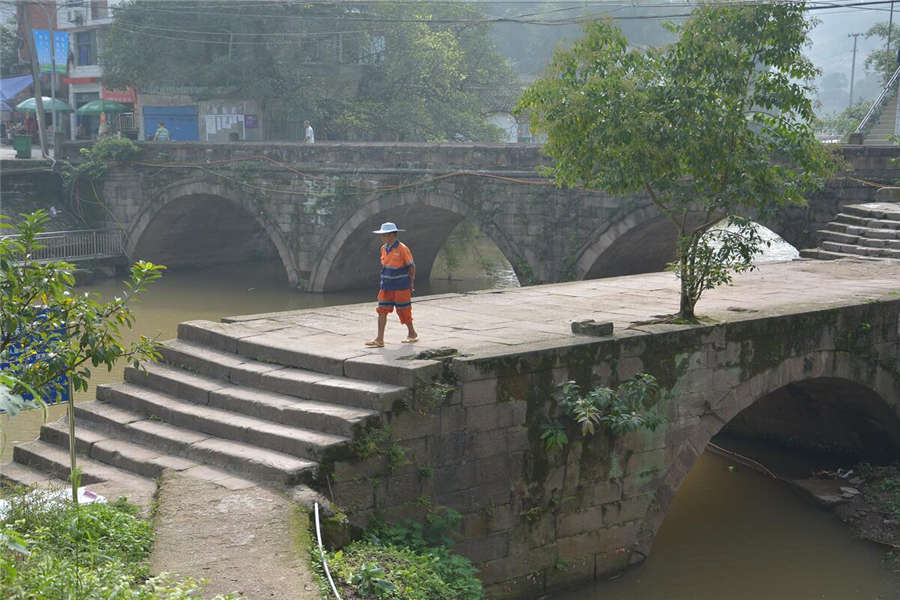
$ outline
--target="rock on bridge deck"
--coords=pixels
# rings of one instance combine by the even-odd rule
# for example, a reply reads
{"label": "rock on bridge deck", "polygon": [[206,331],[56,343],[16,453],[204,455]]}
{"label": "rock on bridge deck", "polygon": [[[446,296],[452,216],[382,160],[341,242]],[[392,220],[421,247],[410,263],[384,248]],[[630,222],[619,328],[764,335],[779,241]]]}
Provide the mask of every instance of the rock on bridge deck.
{"label": "rock on bridge deck", "polygon": [[[162,363],[125,371],[125,382],[98,388],[98,401],[76,404],[76,440],[84,484],[116,483],[115,490],[152,487],[165,468],[239,492],[260,484],[300,494],[309,483],[362,526],[375,514],[389,518],[422,517],[428,506],[449,506],[463,514],[458,550],[474,561],[492,597],[526,598],[594,579],[644,560],[670,501],[710,438],[742,411],[792,386],[832,413],[831,423],[862,424],[848,439],[868,439],[892,452],[900,448],[900,260],[841,260],[768,264],[735,278],[734,284],[706,292],[697,307],[702,325],[652,324],[656,318],[677,312],[680,284],[671,272],[415,298],[413,312],[421,342],[402,345],[406,329],[390,316],[383,349],[363,346],[376,333],[375,301],[367,303],[181,323],[177,339],[162,344]],[[653,432],[574,439],[564,451],[548,452],[539,435],[553,415],[556,386],[569,379],[614,385],[642,370],[656,376],[664,393],[660,403],[666,422]],[[30,484],[68,475],[68,429],[63,423],[49,423],[37,441],[15,446],[13,463],[3,466],[0,477]],[[572,335],[571,321],[613,321],[612,337]],[[444,347],[457,351],[447,362],[420,357],[420,353]],[[787,428],[816,426],[788,413]],[[380,425],[390,438],[370,435]]]}

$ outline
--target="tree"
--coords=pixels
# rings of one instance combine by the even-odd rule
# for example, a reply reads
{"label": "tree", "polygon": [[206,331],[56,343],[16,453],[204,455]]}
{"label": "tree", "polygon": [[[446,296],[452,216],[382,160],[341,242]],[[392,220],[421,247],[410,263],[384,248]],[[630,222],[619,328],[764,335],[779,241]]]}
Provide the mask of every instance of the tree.
{"label": "tree", "polygon": [[106,85],[117,87],[134,86],[141,90],[170,87],[189,89],[196,99],[219,97],[257,99],[265,102],[267,120],[308,118],[315,123],[317,137],[335,139],[494,140],[500,133],[483,120],[501,95],[510,108],[516,91],[513,73],[491,45],[481,12],[466,4],[417,2],[360,4],[273,2],[223,4],[215,7],[193,0],[133,0],[118,6],[101,54]]}
{"label": "tree", "polygon": [[[532,128],[549,136],[544,150],[556,162],[545,171],[563,185],[579,185],[619,194],[643,192],[677,230],[679,240],[673,265],[681,281],[680,318],[693,321],[695,305],[703,291],[729,281],[733,272],[750,269],[760,241],[751,223],[736,212],[764,214],[780,205],[803,203],[802,192],[821,183],[834,164],[829,152],[813,136],[809,80],[817,72],[801,52],[809,27],[801,2],[744,6],[700,6],[682,27],[672,27],[680,36],[677,42],[660,49],[630,49],[620,30],[605,22],[588,23],[585,36],[570,50],[557,52],[547,74],[524,94],[517,111],[531,113]],[[709,230],[724,217],[738,227],[735,233]]]}
{"label": "tree", "polygon": [[96,295],[74,292],[73,265],[61,262],[39,262],[34,258],[41,247],[38,235],[50,218],[44,211],[26,215],[16,227],[9,226],[6,215],[0,215],[0,228],[13,230],[17,235],[0,238],[0,364],[4,364],[0,386],[5,388],[0,396],[6,407],[22,408],[22,394],[37,391],[46,398],[57,399],[67,391],[73,502],[77,502],[77,472],[74,429],[74,391],[86,391],[92,367],[104,366],[110,370],[119,359],[131,360],[136,367],[142,359],[155,360],[158,356],[154,342],[143,336],[137,341],[127,345],[122,340],[122,328],[132,328],[134,317],[129,305],[144,291],[147,284],[159,278],[164,267],[141,261],[133,265],[123,293],[110,301],[102,303]]}
{"label": "tree", "polygon": [[839,112],[835,112],[820,119],[819,130],[832,138],[839,138],[841,141],[846,142],[849,134],[854,131],[866,115],[871,105],[871,100],[860,100],[859,102]]}
{"label": "tree", "polygon": [[11,18],[4,24],[0,24],[0,77],[4,78],[22,74],[23,70],[19,62],[18,51],[18,47],[19,39],[17,33],[17,28],[15,18]]}
{"label": "tree", "polygon": [[[889,29],[889,23],[876,23],[866,33],[866,38],[876,37],[884,41],[884,45],[871,52],[865,60],[866,69],[879,73],[882,79],[882,85],[887,83],[898,67],[897,52],[900,47],[900,26],[894,25]],[[889,30],[891,34],[892,48],[888,49],[886,44]]]}

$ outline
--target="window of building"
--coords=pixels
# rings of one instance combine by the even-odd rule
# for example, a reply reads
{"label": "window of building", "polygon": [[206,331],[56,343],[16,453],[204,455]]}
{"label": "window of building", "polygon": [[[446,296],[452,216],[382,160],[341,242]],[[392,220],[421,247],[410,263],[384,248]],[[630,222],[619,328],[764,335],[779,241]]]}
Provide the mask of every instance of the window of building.
{"label": "window of building", "polygon": [[107,0],[91,0],[91,19],[102,19],[110,17],[109,11],[108,4]]}
{"label": "window of building", "polygon": [[76,60],[76,64],[80,66],[97,64],[97,30],[90,30],[88,31],[75,32]]}

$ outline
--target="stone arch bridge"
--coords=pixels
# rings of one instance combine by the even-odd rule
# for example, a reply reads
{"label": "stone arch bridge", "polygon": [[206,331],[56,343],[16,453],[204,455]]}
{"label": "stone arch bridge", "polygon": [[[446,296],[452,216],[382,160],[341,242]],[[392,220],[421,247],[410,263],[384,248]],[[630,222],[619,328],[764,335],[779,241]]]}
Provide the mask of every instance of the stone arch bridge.
{"label": "stone arch bridge", "polygon": [[[261,257],[279,258],[290,283],[308,291],[335,291],[374,285],[376,270],[372,264],[378,242],[368,233],[384,221],[398,221],[415,253],[420,276],[428,278],[436,255],[455,226],[465,219],[475,223],[501,250],[523,283],[549,282],[658,271],[674,256],[674,230],[643,195],[619,196],[557,187],[539,175],[538,168],[548,162],[537,145],[385,144],[346,143],[306,145],[251,144],[142,143],[139,159],[110,168],[100,192],[108,224],[125,230],[127,252],[132,259],[149,259],[169,266],[219,264]],[[791,208],[765,224],[799,248],[818,244],[817,232],[844,204],[873,201],[876,188],[856,180],[836,178],[804,208]],[[888,176],[900,171],[890,166],[891,148],[843,148],[856,176]],[[66,144],[65,151],[75,156],[78,145]]]}

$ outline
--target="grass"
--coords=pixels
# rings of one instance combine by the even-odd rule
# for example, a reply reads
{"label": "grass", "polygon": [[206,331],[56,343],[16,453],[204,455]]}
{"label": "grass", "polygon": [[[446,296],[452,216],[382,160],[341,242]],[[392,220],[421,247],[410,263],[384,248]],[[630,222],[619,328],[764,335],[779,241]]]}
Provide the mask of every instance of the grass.
{"label": "grass", "polygon": [[202,583],[191,579],[178,579],[168,573],[150,578],[148,560],[154,534],[149,523],[138,518],[138,508],[123,501],[76,506],[70,502],[55,500],[45,493],[28,493],[27,489],[19,488],[2,494],[8,510],[0,516],[0,585],[4,600],[186,600],[202,587]]}

